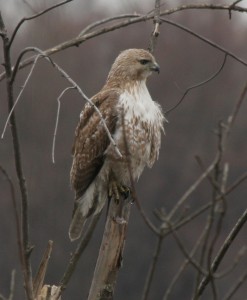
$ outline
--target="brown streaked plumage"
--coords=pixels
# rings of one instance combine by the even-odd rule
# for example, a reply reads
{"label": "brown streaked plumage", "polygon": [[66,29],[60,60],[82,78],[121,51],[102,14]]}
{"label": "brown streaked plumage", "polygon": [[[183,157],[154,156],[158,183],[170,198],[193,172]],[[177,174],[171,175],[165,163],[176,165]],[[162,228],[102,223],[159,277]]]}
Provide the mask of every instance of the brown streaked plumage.
{"label": "brown streaked plumage", "polygon": [[[100,213],[109,195],[108,191],[113,181],[120,187],[130,185],[126,145],[129,153],[132,173],[134,180],[138,179],[146,165],[151,167],[158,156],[164,119],[160,106],[152,100],[146,86],[146,78],[154,71],[159,71],[159,67],[151,53],[141,49],[130,49],[122,52],[116,59],[109,73],[106,83],[100,92],[91,99],[101,112],[108,128],[122,155],[121,158],[111,143],[106,132],[99,115],[88,102],[80,116],[80,120],[76,130],[73,151],[73,161],[71,171],[71,183],[75,191],[75,205],[72,220],[69,231],[69,236],[72,241],[80,237],[84,223],[90,215]],[[125,131],[126,141],[124,138]]]}

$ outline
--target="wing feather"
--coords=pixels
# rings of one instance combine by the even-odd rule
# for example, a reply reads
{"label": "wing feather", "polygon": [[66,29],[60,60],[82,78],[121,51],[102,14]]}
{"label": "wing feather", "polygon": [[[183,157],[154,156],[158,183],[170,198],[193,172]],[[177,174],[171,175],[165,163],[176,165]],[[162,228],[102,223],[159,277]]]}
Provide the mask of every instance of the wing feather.
{"label": "wing feather", "polygon": [[[97,175],[99,172],[104,162],[104,153],[110,142],[100,117],[93,107],[93,106],[87,103],[81,115],[79,123],[76,129],[74,144],[72,149],[73,161],[70,175],[71,183],[76,192],[76,199],[80,198]],[[119,96],[118,92],[111,90],[106,90],[95,95],[92,99],[93,102],[100,110],[108,128],[111,134],[113,134],[115,130],[117,119],[116,106]]]}

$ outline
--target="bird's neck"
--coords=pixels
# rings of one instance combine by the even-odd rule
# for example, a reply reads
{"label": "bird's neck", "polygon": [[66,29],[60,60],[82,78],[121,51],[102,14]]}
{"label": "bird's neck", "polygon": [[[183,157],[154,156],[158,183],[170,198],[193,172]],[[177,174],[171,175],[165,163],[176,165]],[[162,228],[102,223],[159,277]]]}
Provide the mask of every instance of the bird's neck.
{"label": "bird's neck", "polygon": [[132,89],[137,89],[137,90],[143,87],[147,88],[146,87],[146,78],[141,80],[136,80],[124,78],[113,78],[109,77],[105,85],[105,87],[109,88],[118,89],[123,91],[127,91],[130,92],[134,90]]}

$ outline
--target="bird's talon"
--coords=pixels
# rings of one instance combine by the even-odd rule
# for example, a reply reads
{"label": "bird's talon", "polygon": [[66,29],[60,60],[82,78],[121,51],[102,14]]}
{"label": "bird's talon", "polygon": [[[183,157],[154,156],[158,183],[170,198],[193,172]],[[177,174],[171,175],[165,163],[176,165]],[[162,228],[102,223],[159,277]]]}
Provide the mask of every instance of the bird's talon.
{"label": "bird's talon", "polygon": [[115,181],[112,181],[109,185],[109,190],[108,194],[110,198],[113,197],[114,197],[116,203],[119,204],[120,196],[120,194],[123,195],[124,199],[126,199],[128,198],[130,194],[130,190],[127,186],[119,184]]}
{"label": "bird's talon", "polygon": [[125,197],[123,198],[126,199],[130,196],[130,188],[126,186],[122,185],[120,186],[120,190],[121,194]]}

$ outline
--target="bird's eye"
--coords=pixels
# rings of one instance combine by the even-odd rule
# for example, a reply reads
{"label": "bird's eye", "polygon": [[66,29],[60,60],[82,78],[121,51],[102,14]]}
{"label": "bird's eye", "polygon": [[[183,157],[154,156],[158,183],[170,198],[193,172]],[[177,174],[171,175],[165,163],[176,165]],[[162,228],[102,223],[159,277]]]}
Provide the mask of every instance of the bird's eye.
{"label": "bird's eye", "polygon": [[149,63],[149,60],[147,59],[140,59],[140,63],[143,65],[145,65]]}

